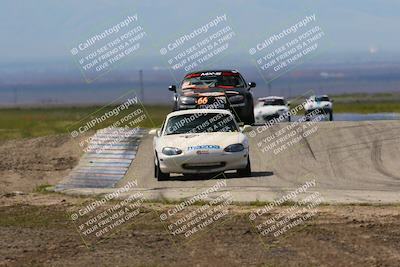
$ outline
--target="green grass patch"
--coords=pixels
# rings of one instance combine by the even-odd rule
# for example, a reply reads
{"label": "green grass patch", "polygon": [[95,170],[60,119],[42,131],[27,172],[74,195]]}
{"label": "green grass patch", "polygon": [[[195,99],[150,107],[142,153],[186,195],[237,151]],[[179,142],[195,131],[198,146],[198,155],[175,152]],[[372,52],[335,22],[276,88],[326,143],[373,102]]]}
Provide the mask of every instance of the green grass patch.
{"label": "green grass patch", "polygon": [[42,185],[38,185],[34,190],[35,193],[47,194],[52,193],[54,192],[48,190],[48,188],[50,188],[53,186],[49,184],[44,184]]}
{"label": "green grass patch", "polygon": [[334,112],[337,113],[360,113],[364,114],[373,113],[400,113],[400,102],[355,102],[349,103],[334,103]]}
{"label": "green grass patch", "polygon": [[[103,108],[99,106],[94,106],[90,107],[70,107],[34,108],[22,108],[0,109],[0,140],[26,138],[43,136],[56,134],[69,133],[69,129],[73,129],[81,125],[81,121],[89,118],[93,118],[113,109],[113,106]],[[148,105],[145,109],[151,120],[147,119],[140,126],[150,128],[154,126],[160,126],[165,117],[171,110],[171,106],[157,105]],[[97,128],[103,128],[115,122],[118,118],[110,118],[107,122],[108,125],[100,124]],[[119,118],[131,112],[130,110],[122,111]],[[92,128],[96,131],[96,127]]]}
{"label": "green grass patch", "polygon": [[60,210],[50,206],[42,206],[20,205],[14,206],[0,207],[0,227],[56,227],[65,226],[66,223],[68,223],[65,211]]}

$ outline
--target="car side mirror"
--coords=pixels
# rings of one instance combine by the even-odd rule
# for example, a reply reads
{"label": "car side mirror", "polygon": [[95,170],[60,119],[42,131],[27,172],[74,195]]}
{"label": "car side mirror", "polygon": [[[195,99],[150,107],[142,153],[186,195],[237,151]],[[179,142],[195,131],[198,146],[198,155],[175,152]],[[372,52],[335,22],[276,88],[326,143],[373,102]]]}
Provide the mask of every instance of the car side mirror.
{"label": "car side mirror", "polygon": [[175,85],[171,85],[168,87],[169,91],[177,92],[176,91],[176,86]]}
{"label": "car side mirror", "polygon": [[246,133],[246,132],[250,132],[252,130],[252,126],[248,125],[243,125],[245,126],[241,127],[241,132]]}
{"label": "car side mirror", "polygon": [[250,88],[255,88],[256,87],[256,83],[254,82],[249,82],[248,84]]}
{"label": "car side mirror", "polygon": [[149,135],[154,135],[159,136],[160,134],[160,129],[152,129],[149,131]]}

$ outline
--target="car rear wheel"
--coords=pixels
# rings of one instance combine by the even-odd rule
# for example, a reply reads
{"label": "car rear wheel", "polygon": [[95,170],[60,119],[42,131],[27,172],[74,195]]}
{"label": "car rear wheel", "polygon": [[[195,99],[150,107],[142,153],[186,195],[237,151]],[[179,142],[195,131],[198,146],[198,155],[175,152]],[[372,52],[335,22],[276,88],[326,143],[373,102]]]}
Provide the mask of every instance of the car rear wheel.
{"label": "car rear wheel", "polygon": [[247,162],[247,164],[245,168],[241,169],[239,169],[237,170],[237,174],[241,177],[250,177],[251,175],[251,165],[250,160],[248,155]]}
{"label": "car rear wheel", "polygon": [[254,125],[255,121],[254,110],[253,98],[252,100],[251,94],[250,94],[246,96],[245,106],[238,108],[233,108],[233,112],[238,122],[242,122],[246,125]]}
{"label": "car rear wheel", "polygon": [[333,112],[329,112],[329,121],[333,121]]}
{"label": "car rear wheel", "polygon": [[163,173],[160,168],[159,166],[159,162],[157,158],[157,163],[158,164],[154,163],[154,175],[157,179],[159,181],[164,181],[169,179],[170,178],[170,174],[168,173]]}

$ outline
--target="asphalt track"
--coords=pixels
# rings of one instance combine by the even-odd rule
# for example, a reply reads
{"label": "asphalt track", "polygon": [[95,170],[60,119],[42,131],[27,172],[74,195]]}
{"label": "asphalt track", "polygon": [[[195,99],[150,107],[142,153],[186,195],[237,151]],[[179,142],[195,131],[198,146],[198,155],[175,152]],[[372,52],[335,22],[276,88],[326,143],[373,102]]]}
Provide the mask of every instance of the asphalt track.
{"label": "asphalt track", "polygon": [[[152,140],[153,136],[147,134],[143,138],[135,159],[124,177],[116,186],[125,186],[129,181],[136,180],[138,184],[133,191],[141,191],[148,199],[157,199],[180,200],[202,192],[225,178],[227,186],[220,189],[220,191],[230,191],[235,201],[272,201],[294,190],[308,181],[315,180],[315,186],[308,189],[306,193],[319,192],[324,198],[326,203],[400,203],[400,121],[382,121],[340,122],[333,122],[318,122],[312,125],[314,130],[306,136],[300,133],[304,123],[290,126],[291,130],[297,130],[302,137],[288,147],[277,152],[272,149],[265,151],[263,140],[268,136],[272,136],[282,130],[287,136],[289,123],[283,123],[272,126],[257,134],[257,130],[254,126],[255,132],[250,133],[250,154],[253,173],[251,177],[239,177],[234,173],[226,173],[225,176],[213,177],[202,175],[193,177],[173,176],[170,181],[159,182],[154,178]],[[69,193],[85,194],[110,192],[111,189],[72,189]],[[213,193],[208,196],[213,199]]]}

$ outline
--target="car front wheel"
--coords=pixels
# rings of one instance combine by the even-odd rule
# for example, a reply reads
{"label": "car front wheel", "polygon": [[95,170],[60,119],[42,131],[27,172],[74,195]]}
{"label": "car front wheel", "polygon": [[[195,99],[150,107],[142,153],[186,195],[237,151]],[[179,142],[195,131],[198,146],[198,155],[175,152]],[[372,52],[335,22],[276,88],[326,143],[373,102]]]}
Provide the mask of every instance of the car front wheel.
{"label": "car front wheel", "polygon": [[244,116],[243,121],[244,124],[250,125],[254,125],[255,122],[254,111],[251,111],[248,115]]}
{"label": "car front wheel", "polygon": [[308,110],[307,112],[306,110],[304,115],[305,117],[305,121],[309,121],[310,119]]}
{"label": "car front wheel", "polygon": [[170,178],[170,174],[168,173],[163,173],[160,168],[159,166],[159,162],[157,158],[156,161],[157,159],[157,165],[154,161],[154,173],[155,179],[156,177],[158,181],[164,181],[169,179]]}
{"label": "car front wheel", "polygon": [[247,159],[247,164],[245,168],[241,169],[239,169],[237,170],[237,174],[241,177],[250,177],[251,175],[251,165],[249,155]]}

